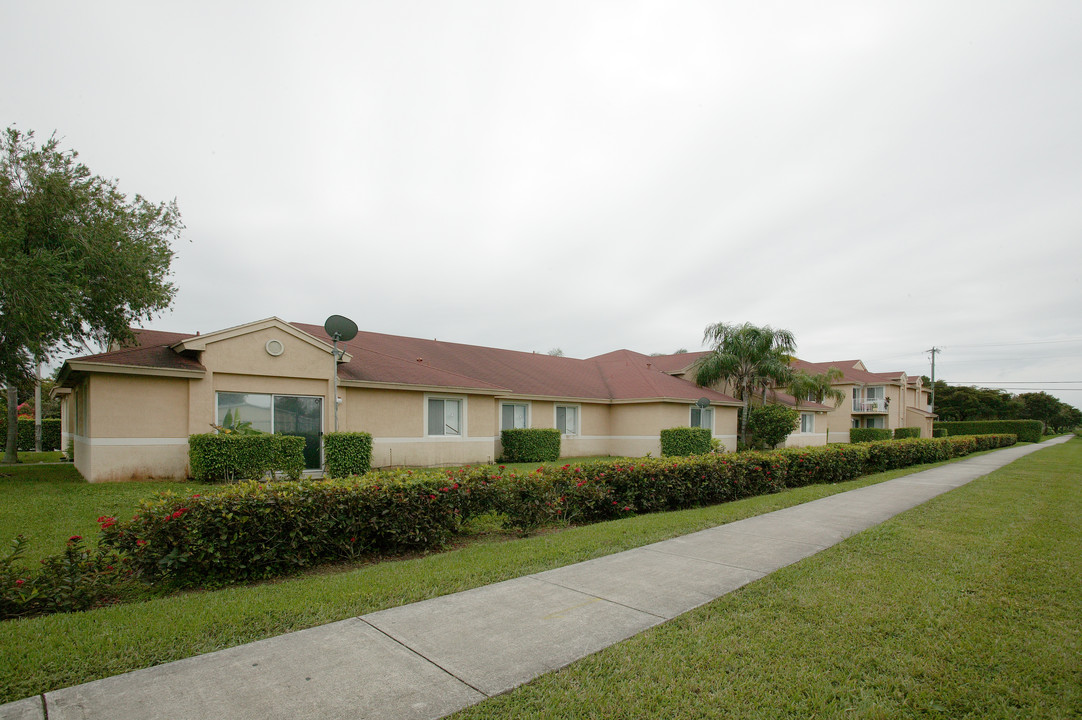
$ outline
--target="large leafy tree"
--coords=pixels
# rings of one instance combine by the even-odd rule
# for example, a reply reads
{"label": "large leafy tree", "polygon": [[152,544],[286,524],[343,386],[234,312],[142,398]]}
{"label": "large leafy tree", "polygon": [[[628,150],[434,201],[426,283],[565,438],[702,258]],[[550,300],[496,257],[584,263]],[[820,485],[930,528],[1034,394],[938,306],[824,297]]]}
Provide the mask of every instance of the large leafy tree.
{"label": "large leafy tree", "polygon": [[83,347],[90,341],[128,340],[132,321],[147,319],[170,305],[176,289],[168,280],[173,253],[170,243],[184,227],[175,201],[153,203],[136,194],[131,200],[119,191],[115,180],[94,176],[73,151],[61,149],[56,135],[38,146],[32,133],[9,128],[0,137],[0,377],[8,388],[9,424],[5,462],[16,462],[14,429],[15,388],[29,384],[36,360],[55,352]]}
{"label": "large leafy tree", "polygon": [[789,364],[796,347],[792,332],[767,326],[758,327],[750,323],[738,324],[716,323],[708,326],[704,333],[704,344],[710,344],[710,353],[697,362],[694,371],[696,382],[703,387],[715,386],[722,381],[727,382],[744,405],[741,417],[741,441],[746,444],[749,403],[755,390],[786,382],[789,375]]}
{"label": "large leafy tree", "polygon": [[1023,404],[1022,418],[1035,419],[1044,422],[1047,427],[1055,429],[1057,425],[1058,417],[1065,405],[1052,395],[1043,392],[1023,393],[1018,396]]}

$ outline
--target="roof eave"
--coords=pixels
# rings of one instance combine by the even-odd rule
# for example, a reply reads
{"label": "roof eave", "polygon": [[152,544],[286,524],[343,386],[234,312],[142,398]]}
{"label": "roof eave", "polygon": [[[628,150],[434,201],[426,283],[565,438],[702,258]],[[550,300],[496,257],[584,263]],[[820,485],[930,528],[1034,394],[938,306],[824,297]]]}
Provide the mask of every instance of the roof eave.
{"label": "roof eave", "polygon": [[81,372],[120,374],[197,379],[206,376],[206,371],[202,369],[165,368],[149,366],[129,365],[114,363],[91,362],[76,360],[70,360],[65,362],[58,377],[57,385],[62,386],[72,373]]}

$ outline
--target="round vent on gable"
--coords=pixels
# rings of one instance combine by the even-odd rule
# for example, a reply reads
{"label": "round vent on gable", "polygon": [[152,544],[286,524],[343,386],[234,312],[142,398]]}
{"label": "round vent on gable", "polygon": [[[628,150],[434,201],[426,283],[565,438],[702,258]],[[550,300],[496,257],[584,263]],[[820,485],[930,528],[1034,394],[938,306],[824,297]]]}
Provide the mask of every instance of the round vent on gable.
{"label": "round vent on gable", "polygon": [[265,347],[268,354],[272,356],[280,356],[284,351],[284,345],[280,340],[272,339],[267,341]]}

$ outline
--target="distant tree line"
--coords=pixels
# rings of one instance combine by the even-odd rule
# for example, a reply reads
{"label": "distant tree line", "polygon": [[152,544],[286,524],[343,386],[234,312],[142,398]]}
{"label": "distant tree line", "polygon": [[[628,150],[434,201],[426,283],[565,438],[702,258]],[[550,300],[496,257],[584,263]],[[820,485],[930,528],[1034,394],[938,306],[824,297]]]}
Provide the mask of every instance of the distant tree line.
{"label": "distant tree line", "polygon": [[[1058,432],[1067,431],[1082,425],[1082,411],[1061,401],[1045,392],[1014,394],[1000,389],[984,388],[969,386],[951,386],[942,381],[935,381],[935,411],[941,421],[1009,420],[1018,419],[1035,419],[1044,422],[1048,430]],[[927,376],[922,378],[926,388],[932,384]]]}

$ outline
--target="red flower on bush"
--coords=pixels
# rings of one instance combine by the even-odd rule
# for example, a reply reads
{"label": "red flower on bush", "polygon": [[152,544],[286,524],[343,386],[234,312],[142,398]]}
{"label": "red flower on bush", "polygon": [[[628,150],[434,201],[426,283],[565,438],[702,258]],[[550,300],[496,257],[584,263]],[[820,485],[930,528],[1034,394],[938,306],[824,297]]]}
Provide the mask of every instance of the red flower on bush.
{"label": "red flower on bush", "polygon": [[116,524],[116,518],[107,516],[101,516],[96,520],[100,523],[102,531],[111,527]]}
{"label": "red flower on bush", "polygon": [[14,582],[16,586],[20,586],[24,584],[26,582],[22,579],[18,579]]}
{"label": "red flower on bush", "polygon": [[75,542],[83,540],[82,536],[74,535],[69,538],[69,542]]}
{"label": "red flower on bush", "polygon": [[146,541],[142,539],[138,539],[136,542],[137,546],[144,546],[148,543]]}

